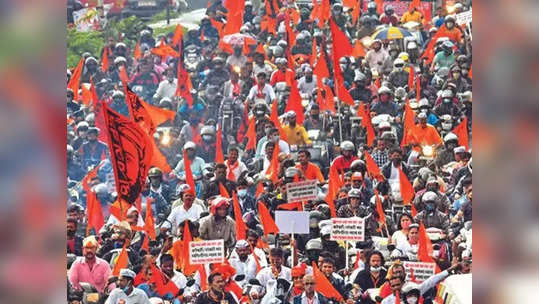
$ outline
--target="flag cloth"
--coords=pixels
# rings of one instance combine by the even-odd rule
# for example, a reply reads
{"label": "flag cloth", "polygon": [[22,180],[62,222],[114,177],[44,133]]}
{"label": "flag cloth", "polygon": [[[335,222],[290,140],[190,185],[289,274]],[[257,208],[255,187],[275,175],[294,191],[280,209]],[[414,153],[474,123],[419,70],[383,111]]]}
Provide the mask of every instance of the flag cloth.
{"label": "flag cloth", "polygon": [[293,211],[291,210],[299,211],[303,211],[302,202],[295,202],[293,203],[289,203],[281,204],[277,206],[277,209],[286,210]]}
{"label": "flag cloth", "polygon": [[224,28],[223,34],[226,35],[231,34],[238,33],[243,23],[243,16],[245,9],[245,0],[236,0],[232,1],[225,1],[224,4],[225,8],[228,10],[227,17],[227,21]]}
{"label": "flag cloth", "polygon": [[122,64],[119,69],[119,78],[122,82],[123,83],[127,83],[129,82],[129,78],[124,66]]}
{"label": "flag cloth", "polygon": [[410,140],[410,131],[414,129],[415,123],[415,113],[412,109],[410,105],[408,99],[405,104],[404,115],[403,132],[403,136],[401,142],[401,148],[409,144]]}
{"label": "flag cloth", "polygon": [[385,226],[386,224],[386,219],[384,210],[382,204],[381,199],[377,190],[375,189],[374,188],[376,205],[376,209],[378,216],[378,221],[380,224]]}
{"label": "flag cloth", "polygon": [[113,276],[119,276],[120,270],[128,267],[128,257],[126,249],[127,243],[128,242],[125,242],[121,252],[117,258],[116,262],[113,268],[112,273]]}
{"label": "flag cloth", "polygon": [[151,167],[157,167],[161,169],[164,173],[169,173],[173,170],[172,169],[169,164],[168,161],[159,148],[156,142],[152,140],[152,149],[153,153],[152,154]]}
{"label": "flag cloth", "polygon": [[184,169],[185,175],[185,180],[186,184],[188,184],[191,190],[195,191],[195,184],[191,168],[191,162],[188,157],[187,152],[185,149],[183,152]]}
{"label": "flag cloth", "polygon": [[202,292],[206,290],[207,290],[208,286],[206,269],[204,264],[200,264],[197,268],[199,272],[201,285],[201,290]]}
{"label": "flag cloth", "polygon": [[333,19],[330,19],[330,24],[332,39],[333,63],[334,69],[335,85],[338,98],[346,103],[350,105],[354,105],[353,99],[344,84],[343,72],[340,67],[339,60],[343,57],[352,55],[353,49],[347,37],[339,28],[336,24]]}
{"label": "flag cloth", "polygon": [[109,52],[108,47],[104,47],[101,60],[102,60],[102,70],[104,73],[108,71],[109,67],[109,61],[108,54]]}
{"label": "flag cloth", "polygon": [[82,188],[87,192],[90,192],[90,189],[89,182],[96,177],[99,169],[102,165],[104,163],[100,163],[100,164],[88,172],[84,178],[81,181]]}
{"label": "flag cloth", "polygon": [[270,120],[275,126],[279,131],[279,135],[282,140],[286,140],[286,134],[285,134],[283,129],[282,128],[281,123],[278,116],[278,108],[277,110],[278,103],[276,102],[275,101],[272,105],[270,117]]}
{"label": "flag cloth", "polygon": [[119,221],[122,221],[126,219],[127,212],[128,210],[132,205],[123,200],[116,200],[110,207],[109,209],[111,214],[115,216]]}
{"label": "flag cloth", "polygon": [[278,182],[279,178],[278,176],[279,172],[279,167],[280,163],[279,160],[279,156],[278,158],[280,151],[279,142],[278,142],[276,143],[275,143],[271,161],[266,173],[266,176],[270,176],[269,177],[275,185]]}
{"label": "flag cloth", "polygon": [[352,56],[356,58],[361,57],[365,57],[366,55],[366,53],[363,45],[359,39],[357,39],[355,43],[354,48],[352,54]]}
{"label": "flag cloth", "polygon": [[410,9],[413,7],[417,8],[416,9],[421,11],[422,7],[421,5],[421,1],[419,0],[412,0],[412,1],[409,6],[409,10]]}
{"label": "flag cloth", "polygon": [[415,204],[411,204],[411,211],[412,217],[415,217],[417,214],[418,213],[415,207]]}
{"label": "flag cloth", "polygon": [[234,216],[236,224],[236,239],[239,240],[246,239],[246,235],[247,227],[244,221],[243,222],[241,207],[240,207],[236,192],[232,193],[233,204]]}
{"label": "flag cloth", "polygon": [[92,98],[90,90],[88,89],[86,85],[84,85],[84,84],[80,86],[80,90],[82,91],[82,96],[81,100],[84,105],[89,106],[91,106],[90,105]]}
{"label": "flag cloth", "polygon": [[367,136],[366,140],[369,147],[372,147],[373,144],[375,139],[375,131],[373,126],[372,123],[369,111],[371,109],[369,109],[365,106],[364,102],[360,102],[360,105],[358,109],[358,116],[362,114],[361,126],[365,128],[366,130]]}
{"label": "flag cloth", "polygon": [[419,104],[419,101],[421,97],[421,82],[420,75],[417,75],[416,78],[416,100]]}
{"label": "flag cloth", "polygon": [[152,264],[151,266],[152,274],[149,281],[155,284],[155,291],[160,295],[158,296],[163,297],[170,293],[173,297],[176,296],[179,290],[173,281],[166,276],[159,268]]}
{"label": "flag cloth", "polygon": [[256,124],[254,115],[251,119],[250,117],[246,135],[248,139],[246,146],[246,151],[253,150],[257,149],[256,148],[257,139],[256,132],[255,128],[256,128],[255,124]]}
{"label": "flag cloth", "polygon": [[290,90],[291,90],[289,99],[286,106],[285,111],[292,111],[296,113],[296,120],[298,125],[302,125],[304,121],[304,113],[302,103],[302,99],[297,85],[297,81],[296,80],[292,80],[292,84]]}
{"label": "flag cloth", "polygon": [[183,66],[183,62],[178,66],[177,77],[177,88],[175,94],[175,96],[179,96],[185,99],[188,103],[189,107],[193,107],[193,99],[191,94],[191,90],[193,89],[192,83],[190,77],[188,73]]}
{"label": "flag cloth", "polygon": [[381,15],[382,14],[384,13],[383,0],[375,0],[377,11],[377,13]]}
{"label": "flag cloth", "polygon": [[259,198],[262,193],[264,192],[264,188],[263,183],[259,182],[256,189],[255,198]]}
{"label": "flag cloth", "polygon": [[328,192],[325,199],[328,204],[329,207],[331,212],[331,217],[337,217],[335,204],[334,201],[336,195],[337,195],[338,191],[343,184],[343,183],[336,168],[332,165],[330,168],[329,175]]}
{"label": "flag cloth", "polygon": [[433,251],[433,247],[431,242],[428,236],[424,225],[422,221],[421,221],[419,226],[418,237],[418,246],[417,257],[419,261],[424,262],[435,262],[433,258],[432,259]]}
{"label": "flag cloth", "polygon": [[151,49],[151,53],[160,56],[163,60],[168,56],[174,57],[178,57],[181,55],[176,51],[172,48],[172,47],[168,45],[162,40],[159,46]]}
{"label": "flag cloth", "polygon": [[68,83],[67,88],[70,88],[73,92],[74,96],[73,99],[78,102],[79,98],[80,78],[81,78],[82,72],[84,65],[84,58],[82,57],[79,62],[75,69],[73,70],[72,75],[69,82]]}
{"label": "flag cloth", "polygon": [[222,144],[222,131],[220,125],[217,126],[216,139],[216,145],[215,162],[218,163],[224,163],[224,158]]}
{"label": "flag cloth", "polygon": [[399,169],[399,180],[401,196],[405,205],[407,205],[411,203],[413,199],[415,192],[414,194],[414,189],[412,185],[407,177],[404,173],[400,167]]}
{"label": "flag cloth", "polygon": [[143,102],[140,97],[135,94],[125,83],[124,85],[125,100],[129,110],[130,114],[134,122],[135,122],[151,137],[155,133],[156,127],[150,115],[146,109],[143,105]]}
{"label": "flag cloth", "polygon": [[146,202],[146,207],[145,226],[145,230],[147,237],[151,238],[153,240],[157,239],[156,238],[155,229],[155,223],[153,215],[152,206],[152,204],[154,200],[153,198],[148,198]]}
{"label": "flag cloth", "polygon": [[87,215],[87,232],[89,232],[93,226],[94,229],[97,234],[104,225],[104,218],[102,210],[101,205],[98,199],[96,193],[90,190],[91,191],[87,191],[87,203],[86,207]]}
{"label": "flag cloth", "polygon": [[177,24],[177,25],[174,32],[172,40],[172,46],[177,46],[181,39],[182,41],[183,37],[183,27],[181,24]]}
{"label": "flag cloth", "polygon": [[414,86],[415,73],[415,69],[413,65],[411,63],[409,67],[410,68],[408,80],[408,90],[411,90]]}
{"label": "flag cloth", "polygon": [[279,230],[269,211],[263,202],[260,201],[258,204],[259,217],[263,227],[264,235],[268,236],[267,235],[272,233],[274,234],[278,234]]}
{"label": "flag cloth", "polygon": [[365,149],[364,154],[366,165],[367,172],[372,176],[370,177],[377,179],[382,182],[384,179],[380,169],[370,154]]}
{"label": "flag cloth", "polygon": [[134,59],[137,60],[141,58],[142,57],[142,53],[140,47],[140,42],[137,42],[137,43],[134,50]]}
{"label": "flag cloth", "polygon": [[222,196],[226,198],[230,198],[230,196],[227,190],[222,183],[219,182],[220,197],[221,196]]}
{"label": "flag cloth", "polygon": [[395,293],[395,302],[396,304],[400,304],[401,303],[400,296],[400,292],[398,289]]}
{"label": "flag cloth", "polygon": [[315,290],[323,295],[327,298],[334,298],[340,301],[344,301],[341,295],[326,277],[319,269],[314,261],[312,264],[313,271],[313,275],[316,281]]}
{"label": "flag cloth", "polygon": [[110,153],[111,162],[114,172],[118,198],[127,202],[133,204],[140,194],[145,184],[147,175],[152,157],[152,140],[144,130],[135,122],[112,110],[105,104],[103,104],[103,109],[108,137],[108,145]]}
{"label": "flag cloth", "polygon": [[173,121],[176,115],[176,112],[155,106],[149,104],[141,99],[141,103],[147,112],[156,127],[162,124],[167,121]]}
{"label": "flag cloth", "polygon": [[458,142],[459,146],[464,146],[468,151],[469,147],[469,142],[467,126],[468,124],[468,119],[469,118],[465,117],[464,118],[459,125],[452,130],[452,134],[453,132],[458,138]]}

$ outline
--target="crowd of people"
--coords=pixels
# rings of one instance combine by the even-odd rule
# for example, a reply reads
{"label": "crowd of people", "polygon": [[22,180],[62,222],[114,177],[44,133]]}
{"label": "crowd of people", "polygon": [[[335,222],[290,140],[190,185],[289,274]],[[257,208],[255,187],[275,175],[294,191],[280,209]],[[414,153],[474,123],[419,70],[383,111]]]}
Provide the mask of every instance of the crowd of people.
{"label": "crowd of people", "polygon": [[[79,66],[67,71],[67,291],[68,303],[174,303],[384,303],[433,303],[439,295],[438,284],[449,276],[471,273],[472,165],[471,134],[472,113],[471,24],[458,24],[457,14],[472,10],[471,1],[456,1],[452,7],[437,6],[433,18],[427,18],[419,0],[409,2],[409,10],[399,17],[390,1],[353,1],[325,0],[299,4],[294,1],[211,1],[198,27],[179,27],[167,34],[155,35],[150,27],[143,28],[134,42],[108,36],[100,54],[82,53]],[[101,103],[129,119],[136,119],[127,101],[133,93],[156,113],[169,113],[165,120],[151,116],[156,127],[152,134],[155,154],[136,203],[130,204],[119,200],[116,171],[130,168],[115,168]],[[192,241],[223,241],[223,262],[201,265],[190,263],[188,246]],[[280,234],[275,215],[280,210],[308,212],[309,232],[304,234]],[[362,241],[334,240],[331,218],[363,218],[364,228]],[[317,197],[301,202],[291,201],[287,193],[290,186],[301,181],[315,181]],[[405,266],[411,261],[435,264],[436,271],[428,278],[419,279]],[[402,36],[395,37],[388,32],[397,30]]]}

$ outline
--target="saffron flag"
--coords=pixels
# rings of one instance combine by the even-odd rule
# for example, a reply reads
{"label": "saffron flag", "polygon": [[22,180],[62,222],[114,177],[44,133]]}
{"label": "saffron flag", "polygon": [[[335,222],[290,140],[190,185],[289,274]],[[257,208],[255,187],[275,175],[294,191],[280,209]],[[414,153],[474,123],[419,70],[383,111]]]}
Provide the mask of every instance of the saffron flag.
{"label": "saffron flag", "polygon": [[285,210],[289,210],[289,211],[293,210],[297,211],[301,211],[303,210],[303,206],[302,202],[296,202],[292,203],[289,203],[281,204],[277,206],[277,209]]}
{"label": "saffron flag", "polygon": [[113,268],[112,273],[113,276],[119,276],[121,268],[122,269],[127,268],[128,264],[128,257],[126,249],[127,243],[128,242],[126,242],[123,247],[121,252],[117,258],[116,262]]}
{"label": "saffron flag", "polygon": [[323,295],[327,298],[333,298],[339,301],[344,301],[341,295],[335,288],[327,278],[319,269],[314,261],[312,264],[313,271],[313,275],[316,282],[315,290]]}
{"label": "saffron flag", "polygon": [[140,47],[140,42],[137,42],[137,43],[134,50],[134,59],[137,60],[141,58],[142,57],[142,53]]}
{"label": "saffron flag", "polygon": [[159,46],[151,49],[151,53],[160,56],[163,60],[168,56],[174,57],[178,57],[181,55],[176,51],[172,48],[172,47],[168,45],[162,40]]}
{"label": "saffron flag", "polygon": [[154,200],[153,198],[148,198],[146,202],[146,207],[145,226],[145,230],[147,237],[151,238],[153,240],[157,239],[156,238],[155,229],[155,221],[153,216],[152,205],[152,204]]}
{"label": "saffron flag", "polygon": [[230,198],[230,196],[227,190],[222,183],[219,183],[219,186],[220,196],[227,198]]}
{"label": "saffron flag", "polygon": [[185,221],[182,242],[183,242],[182,253],[182,259],[183,263],[182,272],[184,275],[188,276],[195,272],[198,268],[195,266],[190,264],[189,259],[189,244],[192,240],[192,236],[189,228],[188,221]]}
{"label": "saffron flag", "polygon": [[232,193],[233,204],[234,216],[236,224],[236,239],[239,240],[246,239],[246,235],[247,227],[244,221],[243,222],[241,207],[240,207],[236,192]]}
{"label": "saffron flag", "polygon": [[347,37],[339,28],[336,24],[333,19],[330,19],[330,24],[332,39],[333,63],[334,68],[335,80],[335,85],[338,98],[346,103],[350,105],[354,105],[353,99],[348,91],[344,85],[344,81],[343,72],[340,67],[339,60],[343,57],[352,55],[353,49]]}
{"label": "saffron flag", "polygon": [[379,181],[383,181],[384,179],[380,169],[370,154],[365,149],[364,154],[366,165],[367,172],[371,175],[371,177],[378,179]]}
{"label": "saffron flag", "polygon": [[243,23],[243,16],[245,9],[245,0],[235,0],[233,1],[225,1],[224,4],[225,8],[228,10],[227,17],[227,21],[224,27],[223,35],[238,33]]}
{"label": "saffron flag", "polygon": [[279,177],[278,178],[279,170],[280,161],[279,163],[279,156],[278,158],[280,151],[279,142],[278,142],[276,143],[275,143],[271,161],[266,173],[266,176],[270,175],[270,178],[275,185],[278,181]]}
{"label": "saffron flag", "polygon": [[353,53],[352,51],[352,56],[356,58],[361,57],[365,57],[366,55],[365,49],[364,49],[363,45],[359,39],[357,39],[354,46]]}
{"label": "saffron flag", "polygon": [[86,208],[87,214],[87,231],[90,231],[91,227],[95,229],[96,233],[104,226],[104,218],[102,210],[101,205],[96,195],[93,191],[89,190],[87,193],[87,204]]}
{"label": "saffron flag", "polygon": [[337,195],[338,191],[343,184],[343,183],[336,168],[332,165],[330,168],[329,175],[328,192],[325,199],[328,204],[329,207],[331,212],[331,217],[337,217],[335,204],[334,201],[336,195]]}
{"label": "saffron flag", "polygon": [[109,67],[109,61],[108,54],[109,52],[108,47],[104,47],[101,60],[102,60],[102,70],[104,73],[108,71]]}
{"label": "saffron flag", "polygon": [[156,129],[156,127],[153,121],[145,107],[143,106],[143,102],[139,96],[138,96],[128,88],[126,84],[124,84],[125,100],[130,112],[130,114],[134,122],[136,122],[149,136],[153,136]]}
{"label": "saffron flag", "polygon": [[376,209],[378,216],[378,221],[380,224],[385,226],[386,225],[386,221],[385,214],[382,204],[381,199],[377,190],[375,188],[374,192],[375,192]]}
{"label": "saffron flag", "polygon": [[415,73],[415,69],[413,65],[411,63],[409,67],[410,68],[408,80],[408,89],[410,92],[414,86]]}
{"label": "saffron flag", "polygon": [[469,147],[469,140],[467,127],[468,123],[468,119],[469,118],[465,117],[464,118],[459,125],[452,130],[452,134],[453,132],[458,138],[458,142],[460,146],[464,146],[468,151]]}
{"label": "saffron flag", "polygon": [[124,84],[129,82],[129,78],[124,66],[122,64],[119,69],[119,77],[122,82]]}
{"label": "saffron flag", "polygon": [[144,186],[152,157],[152,140],[145,131],[135,122],[127,118],[111,109],[105,104],[103,104],[103,109],[108,137],[108,144],[110,152],[111,162],[114,172],[118,198],[132,204],[135,202]]}
{"label": "saffron flag", "polygon": [[193,101],[191,93],[191,91],[193,88],[190,77],[188,73],[184,68],[182,63],[179,63],[179,64],[177,72],[177,88],[175,94],[175,96],[179,96],[185,99],[188,103],[189,107],[193,107]]}
{"label": "saffron flag", "polygon": [[216,139],[216,145],[215,162],[218,163],[222,163],[224,162],[224,158],[222,144],[222,131],[220,125],[217,126]]}
{"label": "saffron flag", "polygon": [[292,82],[290,96],[286,106],[285,111],[292,111],[296,113],[297,119],[297,123],[298,125],[302,125],[304,121],[304,113],[302,103],[302,99],[297,85],[297,81],[293,80]]}
{"label": "saffron flag", "polygon": [[102,165],[104,163],[102,163],[100,164],[88,172],[84,178],[81,181],[82,188],[87,192],[90,192],[90,189],[89,182],[93,179],[97,177],[97,174],[99,169]]}
{"label": "saffron flag", "polygon": [[183,38],[183,26],[180,24],[178,24],[175,29],[172,40],[172,46],[177,46],[181,39],[182,40]]}
{"label": "saffron flag", "polygon": [[407,205],[411,203],[415,194],[414,189],[412,185],[407,177],[404,173],[400,167],[399,169],[399,180],[401,196],[405,205]]}
{"label": "saffron flag", "polygon": [[361,124],[361,126],[365,128],[367,135],[366,141],[367,141],[367,146],[372,147],[373,144],[375,139],[375,131],[373,126],[372,123],[370,115],[369,110],[365,105],[364,102],[360,102],[360,104],[358,110],[358,116],[362,117]]}
{"label": "saffron flag", "polygon": [[435,262],[433,258],[432,259],[433,251],[433,247],[431,242],[428,236],[424,225],[422,221],[421,222],[419,226],[418,237],[418,246],[417,257],[419,261],[424,262]]}
{"label": "saffron flag", "polygon": [[263,227],[264,235],[268,236],[267,235],[272,233],[274,234],[278,234],[279,230],[269,211],[263,202],[260,201],[258,204],[259,217]]}
{"label": "saffron flag", "polygon": [[409,142],[410,141],[409,136],[410,131],[414,129],[415,123],[415,113],[412,109],[409,103],[409,101],[408,100],[405,104],[404,115],[403,132],[403,136],[401,142],[401,147],[402,147],[406,146]]}
{"label": "saffron flag", "polygon": [[191,168],[191,162],[189,158],[186,150],[184,150],[183,153],[184,170],[185,174],[185,183],[189,185],[191,190],[195,191],[195,185],[193,176]]}
{"label": "saffron flag", "polygon": [[72,75],[68,83],[67,88],[70,88],[73,92],[74,96],[73,99],[78,102],[79,98],[80,78],[81,78],[82,72],[84,65],[84,58],[82,57],[79,62],[75,69],[73,70]]}
{"label": "saffron flag", "polygon": [[178,287],[176,286],[174,282],[163,273],[162,273],[160,269],[153,264],[151,266],[152,274],[149,281],[155,284],[155,290],[161,298],[165,296],[165,295],[170,294],[175,297],[179,291]]}
{"label": "saffron flag", "polygon": [[257,149],[256,148],[256,143],[257,141],[256,130],[255,131],[256,126],[255,117],[253,115],[253,117],[249,119],[248,129],[247,130],[247,135],[246,133],[248,140],[246,146],[246,151],[253,150]]}

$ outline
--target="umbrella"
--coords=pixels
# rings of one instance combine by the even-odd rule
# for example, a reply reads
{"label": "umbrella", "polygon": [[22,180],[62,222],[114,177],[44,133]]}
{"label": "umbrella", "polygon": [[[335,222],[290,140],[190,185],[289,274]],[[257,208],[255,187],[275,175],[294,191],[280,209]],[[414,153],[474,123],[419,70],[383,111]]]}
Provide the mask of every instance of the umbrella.
{"label": "umbrella", "polygon": [[223,42],[227,44],[234,45],[242,45],[245,43],[249,45],[253,45],[257,44],[256,40],[252,37],[244,34],[237,33],[235,34],[225,35],[222,39]]}
{"label": "umbrella", "polygon": [[390,40],[397,39],[401,39],[405,37],[412,36],[412,34],[408,31],[402,28],[394,27],[390,26],[379,30],[375,32],[372,36],[373,39],[382,39],[380,40],[386,39]]}

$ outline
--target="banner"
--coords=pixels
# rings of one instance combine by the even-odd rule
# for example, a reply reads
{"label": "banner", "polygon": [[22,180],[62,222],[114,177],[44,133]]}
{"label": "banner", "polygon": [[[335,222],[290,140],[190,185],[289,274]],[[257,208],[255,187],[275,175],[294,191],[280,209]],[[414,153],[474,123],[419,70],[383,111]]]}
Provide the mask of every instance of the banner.
{"label": "banner", "polygon": [[194,265],[199,264],[222,263],[224,260],[224,239],[218,240],[190,242],[189,243],[189,262]]}
{"label": "banner", "polygon": [[99,29],[99,22],[98,13],[95,8],[84,8],[73,12],[73,17],[74,23],[76,30],[82,32],[86,32]]}
{"label": "banner", "polygon": [[103,112],[105,119],[106,131],[108,135],[108,144],[110,151],[111,159],[111,163],[114,170],[118,198],[123,200],[131,204],[134,204],[140,193],[146,181],[147,174],[152,157],[152,140],[140,126],[135,122],[109,108],[106,104],[103,104]]}
{"label": "banner", "polygon": [[412,277],[412,268],[413,270],[413,274],[415,278],[415,282],[419,284],[423,282],[427,279],[435,274],[436,263],[417,262],[403,261],[403,265],[406,271],[406,281],[410,281]]}
{"label": "banner", "polygon": [[[406,11],[408,11],[409,7],[410,1],[383,1],[384,9],[387,4],[392,5],[394,9],[394,13],[399,16],[399,18],[403,16]],[[432,20],[432,3],[425,1],[420,1],[421,5],[420,10],[424,15],[425,20]],[[367,10],[367,5],[370,0],[363,0],[363,8],[366,13]]]}
{"label": "banner", "polygon": [[331,218],[331,225],[330,240],[339,241],[364,241],[365,227],[365,223],[363,218],[355,217],[349,218]]}
{"label": "banner", "polygon": [[287,198],[289,202],[301,202],[316,199],[318,195],[317,182],[316,180],[308,180],[306,181],[290,183],[286,184]]}

